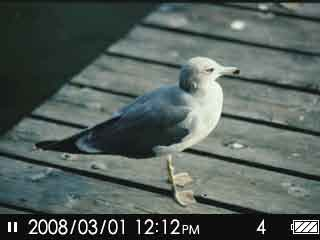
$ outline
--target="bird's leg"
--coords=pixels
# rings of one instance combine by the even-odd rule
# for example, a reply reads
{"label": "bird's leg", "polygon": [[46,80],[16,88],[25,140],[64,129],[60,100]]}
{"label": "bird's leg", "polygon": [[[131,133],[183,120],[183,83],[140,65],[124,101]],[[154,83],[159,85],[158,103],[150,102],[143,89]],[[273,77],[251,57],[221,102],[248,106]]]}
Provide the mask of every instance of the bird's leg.
{"label": "bird's leg", "polygon": [[[180,172],[182,173],[178,173],[173,176],[173,178],[175,182],[176,185],[180,187],[183,187],[189,184],[193,181],[192,177],[188,174],[190,173],[184,172]],[[169,183],[173,183],[172,182],[171,178],[168,178]]]}
{"label": "bird's leg", "polygon": [[172,155],[168,155],[167,163],[167,167],[169,180],[171,184],[173,193],[175,199],[180,205],[185,206],[195,202],[193,195],[193,191],[191,190],[179,191],[177,190],[176,181],[174,173],[174,168],[172,162]]}
{"label": "bird's leg", "polygon": [[169,181],[173,186],[175,189],[176,187],[174,183],[174,168],[172,162],[172,155],[169,155],[167,161],[167,165],[168,173]]}
{"label": "bird's leg", "polygon": [[192,182],[193,180],[191,176],[187,172],[183,172],[175,174],[174,173],[174,169],[172,163],[172,157],[170,154],[171,161],[170,159],[170,164],[168,163],[168,171],[171,171],[169,168],[172,169],[172,172],[171,172],[172,176],[169,175],[168,181],[172,184],[174,182],[176,186],[183,187],[188,184]]}

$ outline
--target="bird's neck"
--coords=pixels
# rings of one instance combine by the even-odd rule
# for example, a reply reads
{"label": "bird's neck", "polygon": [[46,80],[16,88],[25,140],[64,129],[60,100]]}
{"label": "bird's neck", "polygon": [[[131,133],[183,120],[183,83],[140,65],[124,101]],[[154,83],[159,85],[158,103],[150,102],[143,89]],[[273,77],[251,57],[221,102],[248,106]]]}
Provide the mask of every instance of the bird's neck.
{"label": "bird's neck", "polygon": [[180,81],[179,87],[186,92],[191,95],[195,97],[200,99],[201,98],[205,99],[206,98],[211,98],[214,96],[216,96],[218,98],[222,98],[222,89],[220,85],[215,81],[211,81],[213,82],[207,82],[210,84],[204,85],[199,85],[190,83],[188,84],[181,84],[181,82]]}

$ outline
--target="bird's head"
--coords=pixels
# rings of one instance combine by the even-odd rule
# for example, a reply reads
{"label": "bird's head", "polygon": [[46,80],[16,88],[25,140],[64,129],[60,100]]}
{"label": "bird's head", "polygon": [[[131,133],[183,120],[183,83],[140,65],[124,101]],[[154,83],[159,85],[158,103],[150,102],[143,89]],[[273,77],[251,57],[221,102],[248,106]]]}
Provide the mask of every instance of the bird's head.
{"label": "bird's head", "polygon": [[236,67],[231,67],[223,66],[219,64],[215,61],[209,58],[203,57],[194,57],[189,60],[186,64],[182,66],[179,79],[179,86],[184,90],[188,92],[196,91],[198,89],[207,89],[210,84],[218,78],[223,75],[232,75],[241,73]]}

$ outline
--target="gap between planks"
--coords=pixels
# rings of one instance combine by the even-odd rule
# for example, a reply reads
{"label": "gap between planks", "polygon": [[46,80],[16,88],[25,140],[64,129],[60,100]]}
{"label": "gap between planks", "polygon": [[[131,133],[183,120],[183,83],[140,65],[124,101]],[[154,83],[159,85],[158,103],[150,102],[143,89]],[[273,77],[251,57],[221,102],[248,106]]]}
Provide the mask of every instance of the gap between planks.
{"label": "gap between planks", "polygon": [[[241,76],[233,77],[235,76],[228,76],[228,78],[234,79],[238,81],[242,81],[257,84],[269,86],[281,89],[290,90],[296,91],[304,93],[311,94],[318,96],[320,95],[320,91],[313,89],[308,89],[302,88],[298,86],[290,85],[274,82],[266,81],[259,79],[252,79]],[[171,68],[180,69],[181,65],[179,64],[171,63],[157,60],[143,57],[141,56],[130,55],[130,54],[107,50],[103,53],[107,55],[120,58],[133,60],[145,63],[153,64],[167,67]]]}
{"label": "gap between planks", "polygon": [[[306,20],[316,22],[320,22],[320,17],[315,14],[313,15],[308,14],[301,12],[303,13],[296,13],[289,10],[273,9],[272,8],[267,11],[273,12],[272,13],[280,16],[284,16],[289,18]],[[257,12],[264,12],[264,10],[260,10],[255,3],[220,3],[222,4],[214,3],[210,3],[216,5],[221,5],[232,8],[243,9],[252,11]],[[304,4],[302,1],[301,4]]]}
{"label": "gap between planks", "polygon": [[[295,54],[254,47],[246,46],[239,47],[238,44],[230,43],[223,41],[215,41],[196,36],[182,34],[175,32],[141,26],[137,26],[129,32],[127,36],[110,47],[107,52],[111,52],[165,63],[174,66],[179,62],[184,62],[191,57],[199,55],[207,55],[215,58],[218,62],[222,62],[226,65],[235,65],[242,70],[239,78],[263,83],[267,83],[271,85],[286,86],[289,88],[299,88],[312,93],[320,93],[320,87],[319,83],[315,77],[320,74],[318,63],[320,63],[320,57]],[[156,36],[161,36],[161,39]],[[255,59],[253,64],[252,59]]]}
{"label": "gap between planks", "polygon": [[320,53],[309,52],[297,49],[292,48],[288,48],[277,46],[268,45],[261,43],[256,42],[252,42],[248,40],[243,40],[220,35],[205,33],[196,32],[191,30],[175,28],[170,26],[159,25],[159,24],[151,22],[142,22],[138,25],[145,27],[151,28],[178,33],[188,35],[196,36],[209,39],[209,40],[213,40],[224,41],[241,45],[243,45],[262,48],[271,50],[275,50],[290,53],[300,54],[308,56],[320,56]]}
{"label": "gap between planks", "polygon": [[21,207],[14,205],[4,203],[0,202],[0,215],[3,214],[45,214],[44,212],[40,212],[32,210],[32,209]]}

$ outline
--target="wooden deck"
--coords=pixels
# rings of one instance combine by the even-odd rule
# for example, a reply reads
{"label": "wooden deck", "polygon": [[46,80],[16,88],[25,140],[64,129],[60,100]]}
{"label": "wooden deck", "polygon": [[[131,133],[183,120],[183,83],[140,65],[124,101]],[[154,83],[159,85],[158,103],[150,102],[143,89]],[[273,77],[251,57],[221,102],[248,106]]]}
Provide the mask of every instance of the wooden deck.
{"label": "wooden deck", "polygon": [[[274,8],[267,12],[261,10],[253,4],[213,5],[203,4],[167,5],[152,13],[125,36],[100,55],[95,61],[73,78],[51,98],[36,109],[0,139],[0,213],[32,212],[57,213],[253,213],[257,212],[278,213],[320,213],[320,30],[320,5],[290,11]],[[195,192],[198,203],[186,208],[181,207],[169,197],[170,188],[166,181],[165,161],[158,159],[135,160],[116,156],[89,156],[77,155],[69,158],[59,153],[32,151],[35,142],[52,138],[63,138],[86,127],[100,122],[111,116],[112,112],[131,101],[135,97],[159,86],[177,81],[179,66],[189,58],[198,55],[211,57],[224,64],[235,65],[241,69],[240,77],[225,77],[220,80],[225,94],[223,116],[217,128],[206,140],[175,157],[176,169],[189,171],[196,181],[191,187]],[[234,30],[229,25],[236,20],[245,23],[243,30]]]}

